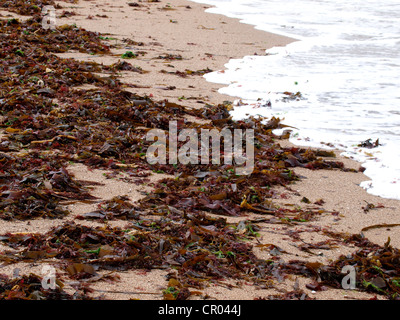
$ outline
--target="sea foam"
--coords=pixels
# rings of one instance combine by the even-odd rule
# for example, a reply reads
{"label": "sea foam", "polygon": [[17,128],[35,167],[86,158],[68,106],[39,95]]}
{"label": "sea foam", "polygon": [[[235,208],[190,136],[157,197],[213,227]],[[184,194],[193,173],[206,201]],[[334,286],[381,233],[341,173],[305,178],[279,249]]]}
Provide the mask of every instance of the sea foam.
{"label": "sea foam", "polygon": [[[292,131],[290,140],[298,145],[326,148],[332,146],[343,151],[343,155],[361,162],[366,169],[364,173],[370,180],[360,183],[362,187],[372,194],[387,198],[400,199],[400,54],[400,25],[398,18],[400,2],[392,0],[340,0],[336,1],[288,0],[284,4],[278,0],[200,0],[199,2],[214,5],[206,11],[240,19],[242,23],[254,24],[255,28],[299,39],[284,47],[277,47],[267,50],[265,56],[247,56],[242,59],[232,59],[225,66],[227,70],[214,72],[204,75],[208,81],[227,85],[219,90],[222,93],[241,98],[242,103],[233,109],[232,115],[236,120],[250,115],[279,116],[285,124],[298,128]],[[369,139],[373,142],[380,140],[377,148],[364,148],[357,146]]]}

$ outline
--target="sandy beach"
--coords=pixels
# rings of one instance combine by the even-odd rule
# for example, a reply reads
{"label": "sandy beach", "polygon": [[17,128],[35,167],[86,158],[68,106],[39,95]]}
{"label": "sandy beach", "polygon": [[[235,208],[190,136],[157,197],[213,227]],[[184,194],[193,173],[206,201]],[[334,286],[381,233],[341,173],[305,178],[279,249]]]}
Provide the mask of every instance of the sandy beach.
{"label": "sandy beach", "polygon": [[[57,1],[62,8],[57,10],[57,25],[74,24],[89,31],[98,32],[104,37],[106,43],[116,45],[109,55],[92,55],[74,51],[55,54],[60,57],[111,65],[121,60],[121,55],[129,51],[138,53],[136,57],[128,61],[143,72],[120,71],[119,76],[121,82],[133,85],[125,90],[160,101],[165,100],[182,105],[190,109],[201,109],[206,104],[218,104],[239,98],[219,94],[218,90],[223,85],[207,82],[202,76],[203,72],[216,71],[223,72],[225,63],[232,59],[252,55],[264,55],[266,49],[276,46],[283,46],[296,40],[257,30],[252,26],[221,15],[206,13],[207,5],[182,0],[129,2],[120,0],[109,2],[99,0],[81,1],[75,4]],[[272,201],[275,206],[288,209],[295,208],[316,213],[316,217],[307,222],[286,224],[274,223],[264,215],[253,213],[237,217],[226,217],[228,222],[251,221],[257,225],[258,238],[250,240],[257,258],[267,260],[277,256],[284,261],[300,260],[312,263],[328,264],[342,255],[348,255],[358,249],[353,243],[332,245],[328,248],[314,244],[335,242],[326,230],[347,234],[362,234],[373,243],[384,246],[389,236],[392,247],[400,249],[399,225],[400,201],[380,198],[368,193],[358,185],[369,178],[359,171],[361,164],[341,156],[337,149],[335,160],[343,162],[346,168],[356,169],[352,171],[298,168],[292,169],[301,179],[287,187],[277,187]],[[322,290],[312,289],[309,278],[292,275],[274,282],[272,286],[256,287],[245,281],[229,279],[214,283],[192,295],[190,299],[248,300],[259,299],[300,289],[312,299],[386,299],[382,296],[357,290],[332,289]],[[141,270],[135,269],[115,273],[120,277],[118,281],[102,281],[90,283],[94,295],[101,295],[110,300],[147,299],[158,300],[163,299],[163,291],[168,285],[168,274],[175,273],[174,269]],[[132,184],[125,176],[107,177],[108,171],[98,169],[90,170],[82,164],[73,163],[67,168],[78,180],[96,182],[89,192],[101,200],[109,200],[117,196],[126,195],[133,204],[153,192],[153,182],[173,176],[165,173],[152,174],[144,184]],[[38,219],[26,221],[0,221],[0,236],[9,233],[43,233],[67,221],[72,221],[89,226],[105,226],[102,222],[75,220],[77,216],[97,209],[97,203],[74,202],[65,205],[72,213],[62,219]],[[1,273],[11,274],[16,267],[21,269],[20,273],[40,272],[40,263],[21,263],[2,265]],[[107,225],[124,228],[127,221],[108,221]],[[182,77],[177,72],[200,71],[197,75]],[[8,11],[0,10],[1,19],[9,19]],[[283,139],[278,142],[283,146],[295,146]],[[267,249],[272,243],[278,250],[278,254]],[[0,134],[0,138],[8,136],[3,130]],[[2,243],[0,249],[5,251],[8,247]],[[109,271],[98,271],[103,275]]]}

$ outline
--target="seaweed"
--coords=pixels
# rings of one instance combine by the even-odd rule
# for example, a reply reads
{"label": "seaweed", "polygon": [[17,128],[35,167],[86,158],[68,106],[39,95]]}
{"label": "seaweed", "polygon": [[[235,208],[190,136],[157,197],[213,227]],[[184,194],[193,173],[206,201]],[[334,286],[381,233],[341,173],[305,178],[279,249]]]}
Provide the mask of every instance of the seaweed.
{"label": "seaweed", "polygon": [[53,289],[44,289],[42,285],[43,278],[35,274],[31,273],[31,274],[10,279],[7,275],[0,274],[0,300],[93,300],[88,295],[82,292],[77,292],[71,295],[63,290],[64,285],[61,281],[57,281],[57,286]]}
{"label": "seaweed", "polygon": [[[380,246],[371,242],[360,234],[358,235],[348,235],[346,241],[357,245],[360,249],[349,255],[345,256],[343,255],[324,268],[321,274],[321,283],[328,285],[335,288],[339,288],[341,284],[341,280],[343,276],[341,272],[344,266],[352,266],[356,271],[357,276],[355,286],[359,290],[383,295],[392,300],[398,300],[400,291],[398,280],[400,276],[399,263],[400,252],[397,248],[393,248],[390,244],[390,237],[384,245]],[[336,235],[344,238],[344,235]]]}
{"label": "seaweed", "polygon": [[[270,248],[272,260],[258,259],[253,250],[253,244],[261,236],[257,221],[228,223],[227,217],[247,217],[252,214],[263,215],[265,223],[277,223],[293,226],[310,222],[326,212],[322,210],[296,208],[289,209],[275,205],[273,199],[280,196],[277,187],[287,189],[300,178],[293,169],[300,167],[315,170],[321,169],[349,171],[341,162],[323,159],[335,154],[302,148],[282,147],[273,133],[274,129],[286,127],[279,118],[252,117],[239,121],[231,120],[228,103],[214,105],[206,104],[200,109],[190,109],[182,105],[132,93],[117,77],[117,72],[124,70],[146,73],[125,61],[109,66],[60,58],[54,54],[76,50],[90,54],[109,54],[110,47],[102,42],[102,36],[75,26],[60,26],[55,31],[41,29],[39,11],[33,6],[54,5],[53,1],[0,1],[1,7],[23,14],[32,14],[32,18],[24,22],[17,20],[1,21],[0,49],[0,128],[5,133],[0,142],[0,218],[7,220],[25,220],[43,218],[62,218],[69,214],[64,201],[94,201],[89,188],[66,169],[71,162],[111,171],[111,175],[121,172],[140,177],[149,172],[167,173],[176,177],[157,181],[152,193],[133,204],[123,196],[100,202],[96,210],[79,215],[72,221],[65,222],[45,233],[18,234],[10,233],[2,235],[0,241],[14,250],[1,252],[0,258],[4,263],[29,262],[39,263],[51,258],[60,264],[68,277],[86,284],[83,280],[99,281],[97,270],[155,269],[174,270],[163,293],[166,299],[187,299],[198,290],[227,279],[245,280],[263,288],[270,288],[274,280],[280,281],[290,274],[306,276],[314,281],[321,277],[326,281],[318,286],[337,286],[338,272],[335,266],[321,266],[297,260],[284,261],[281,256],[287,254],[275,246]],[[156,128],[168,132],[170,120],[177,121],[179,129],[253,129],[255,133],[255,159],[253,172],[247,176],[235,175],[235,165],[199,164],[149,164],[144,157],[150,145],[145,136],[150,129]],[[386,276],[392,272],[383,265],[370,269],[363,278],[366,290],[382,289],[377,293],[392,294],[397,287],[397,277]],[[319,243],[304,243],[298,246],[299,250],[309,253],[314,249],[322,250],[337,245],[333,240]],[[397,252],[392,248],[375,248],[375,255],[384,258],[390,255],[392,263],[397,262]],[[346,239],[367,250],[371,245],[363,240],[352,240],[343,235],[330,234],[335,240]],[[2,297],[34,298],[31,291],[22,290],[14,295],[7,289]],[[46,299],[67,299],[72,298],[60,291],[51,295],[41,293],[35,294]],[[356,255],[352,259],[342,259],[336,264],[365,262],[368,257]],[[279,298],[308,298],[302,291],[294,290]],[[203,75],[211,69],[194,71],[174,72],[179,76]],[[109,227],[106,222],[118,219],[127,222],[126,228]],[[94,219],[106,224],[102,227],[90,227],[79,223]],[[170,55],[158,59],[180,60],[180,56]],[[93,89],[83,90],[80,86],[92,83]],[[14,282],[4,279],[4,288],[10,287]],[[385,283],[370,276],[372,272],[382,278]],[[297,232],[287,233],[296,240]],[[38,282],[39,278],[32,276],[29,281]],[[315,282],[308,287],[319,288]],[[88,298],[85,294],[74,298]]]}
{"label": "seaweed", "polygon": [[375,140],[375,142],[371,142],[372,139],[368,139],[358,144],[359,147],[367,148],[370,149],[375,148],[381,145],[379,142],[379,139]]}

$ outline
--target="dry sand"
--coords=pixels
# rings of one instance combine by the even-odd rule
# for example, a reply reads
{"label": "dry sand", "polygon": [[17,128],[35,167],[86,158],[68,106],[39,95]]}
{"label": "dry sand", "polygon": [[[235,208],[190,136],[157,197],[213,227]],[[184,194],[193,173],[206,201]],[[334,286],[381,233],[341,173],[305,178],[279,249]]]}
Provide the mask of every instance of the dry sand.
{"label": "dry sand", "polygon": [[[255,54],[263,55],[268,47],[285,45],[295,40],[257,30],[236,20],[220,15],[205,13],[206,5],[181,0],[154,2],[137,2],[137,6],[129,6],[127,1],[116,0],[110,1],[93,0],[70,4],[58,2],[64,7],[58,14],[64,10],[76,14],[68,18],[58,18],[57,25],[74,23],[89,30],[107,34],[111,43],[122,44],[122,39],[130,39],[144,45],[126,45],[114,51],[115,56],[94,56],[71,52],[60,56],[109,64],[117,62],[125,51],[143,51],[142,55],[129,62],[149,72],[144,74],[121,72],[121,80],[139,86],[131,90],[137,94],[152,96],[157,100],[167,99],[194,108],[200,108],[205,103],[217,104],[227,100],[232,101],[236,98],[217,93],[221,85],[207,82],[200,75],[184,78],[163,72],[210,69],[215,71],[224,69],[224,64],[231,59]],[[376,224],[399,223],[400,202],[372,196],[358,186],[360,182],[369,179],[361,173],[323,170],[313,171],[296,167],[295,173],[302,176],[302,180],[291,186],[291,190],[279,189],[273,202],[282,206],[299,206],[303,208],[316,208],[325,210],[315,222],[292,226],[258,222],[260,236],[254,245],[272,243],[282,249],[282,259],[301,259],[326,263],[342,254],[350,253],[355,249],[350,246],[319,252],[308,253],[299,249],[299,243],[313,243],[324,240],[326,236],[317,232],[308,232],[312,226],[328,227],[341,232],[358,233],[365,227]],[[256,289],[248,284],[229,281],[207,288],[204,293],[215,299],[252,299],[291,290],[296,284],[310,296],[319,299],[368,299],[374,295],[348,290],[333,290],[314,292],[304,287],[310,281],[301,277],[293,277],[277,285],[277,289]],[[93,288],[107,299],[162,299],[161,289],[165,288],[168,270],[156,270],[149,272],[135,270],[119,273],[120,281],[93,283]],[[151,184],[139,186],[118,178],[107,179],[101,170],[91,171],[81,165],[73,165],[69,169],[80,180],[98,181],[103,184],[94,188],[92,193],[104,201],[116,195],[126,195],[134,202],[151,190]],[[36,220],[28,222],[0,222],[0,235],[9,232],[45,232],[52,227],[94,208],[96,204],[83,204],[75,203],[67,206],[74,213],[66,219],[56,220]],[[366,237],[382,246],[390,235],[393,246],[400,247],[400,238],[397,233],[399,227],[374,229],[363,233]],[[287,235],[289,227],[301,232],[301,239],[296,242]],[[22,273],[39,270],[39,265],[19,264]],[[261,258],[268,259],[272,253],[256,246],[255,253]],[[169,54],[182,56],[182,60],[167,61],[156,57]],[[323,199],[325,203],[321,206],[300,202],[304,196],[312,202]],[[360,164],[338,156],[349,167],[358,168]],[[228,219],[233,221],[252,220],[263,217],[251,216]],[[383,207],[365,212],[363,208],[369,203]],[[4,267],[0,272],[8,274],[12,272],[15,265]],[[153,175],[150,182],[160,179],[165,175]],[[79,223],[92,224],[97,223],[80,221]],[[121,221],[109,224],[122,225]]]}
{"label": "dry sand", "polygon": [[[140,46],[130,46],[114,51],[118,56],[113,58],[105,56],[96,57],[77,53],[66,54],[62,56],[109,64],[117,62],[121,54],[127,51],[145,51],[144,55],[129,62],[151,72],[144,74],[125,72],[121,75],[123,80],[146,88],[133,90],[139,94],[153,95],[157,98],[166,98],[175,103],[179,97],[186,97],[180,102],[188,106],[195,107],[203,106],[198,101],[220,103],[225,100],[231,100],[234,98],[220,95],[217,91],[221,85],[206,82],[202,77],[194,77],[182,78],[175,75],[161,73],[162,69],[168,72],[183,71],[187,69],[195,71],[204,69],[219,70],[231,59],[255,54],[264,55],[267,48],[274,46],[285,45],[295,40],[256,30],[252,26],[240,23],[236,20],[219,15],[205,13],[206,5],[197,3],[179,0],[171,2],[137,2],[140,7],[132,7],[127,5],[127,1],[116,0],[108,3],[104,1],[80,1],[78,5],[63,9],[77,14],[68,18],[58,20],[56,24],[74,23],[91,31],[101,32],[111,38],[110,43],[114,44],[125,38],[144,44]],[[182,60],[176,60],[168,61],[156,58],[168,54],[182,56]],[[164,90],[160,88],[175,86],[176,90]],[[105,18],[98,17],[104,15],[108,16]],[[65,7],[65,3],[59,3]]]}

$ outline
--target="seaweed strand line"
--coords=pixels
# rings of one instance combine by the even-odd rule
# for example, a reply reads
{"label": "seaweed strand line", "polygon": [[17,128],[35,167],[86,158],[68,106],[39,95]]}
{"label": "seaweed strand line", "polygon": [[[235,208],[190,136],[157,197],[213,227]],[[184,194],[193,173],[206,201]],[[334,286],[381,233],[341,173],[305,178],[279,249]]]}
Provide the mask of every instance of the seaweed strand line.
{"label": "seaweed strand line", "polygon": [[[64,26],[54,31],[41,29],[39,15],[24,22],[14,19],[0,21],[1,33],[0,126],[4,133],[0,143],[0,218],[7,220],[25,220],[41,218],[62,218],[70,214],[63,204],[65,200],[93,200],[90,190],[67,170],[69,162],[80,163],[89,167],[138,174],[149,171],[173,174],[176,178],[159,180],[152,194],[133,204],[123,196],[101,203],[98,211],[75,217],[77,221],[95,219],[104,222],[115,219],[126,219],[127,228],[89,227],[73,222],[66,222],[43,234],[4,234],[0,240],[14,250],[2,252],[0,259],[7,264],[55,259],[67,278],[81,281],[95,276],[96,270],[161,269],[170,270],[168,287],[163,293],[165,299],[186,299],[197,292],[188,288],[203,289],[210,282],[218,282],[225,279],[245,279],[262,288],[273,287],[276,280],[293,274],[321,280],[316,289],[326,285],[337,287],[340,271],[337,266],[343,259],[330,266],[318,266],[299,261],[281,261],[278,255],[269,260],[260,259],[254,254],[251,240],[257,239],[259,230],[256,223],[227,223],[227,217],[245,217],[251,214],[267,216],[290,226],[310,222],[327,213],[322,210],[282,209],[273,204],[277,186],[286,188],[299,179],[293,168],[348,170],[340,161],[328,160],[317,151],[301,148],[283,148],[272,130],[283,126],[278,119],[250,118],[244,121],[232,121],[226,104],[206,105],[201,109],[190,109],[166,100],[156,101],[146,96],[139,96],[125,90],[128,85],[119,81],[117,75],[120,64],[110,66],[59,58],[52,53],[76,49],[88,53],[109,54],[110,47],[103,43],[99,35],[74,26]],[[147,131],[156,128],[167,131],[171,120],[176,120],[181,128],[214,129],[255,129],[255,168],[249,176],[243,177],[234,174],[234,165],[191,165],[149,164],[143,156],[150,144],[145,138]],[[371,255],[363,258],[363,289],[397,298],[397,275],[386,277],[388,267],[393,268],[398,252],[389,246],[378,248],[363,240],[356,240],[355,244],[377,256],[394,256],[385,264],[365,265]],[[47,1],[39,4],[13,2],[7,9],[23,14],[34,14],[37,6],[54,3]],[[13,296],[7,290],[8,298],[37,298],[37,294],[25,291]],[[359,264],[359,256],[356,252],[347,263]],[[92,83],[96,89],[80,90],[79,86]],[[66,295],[45,297],[70,298]],[[82,292],[91,291],[85,286]]]}

